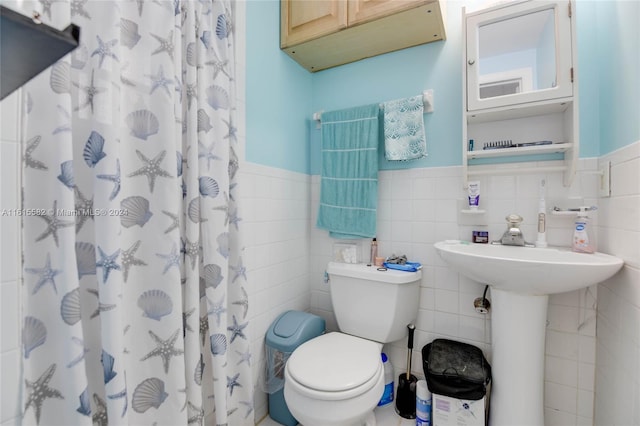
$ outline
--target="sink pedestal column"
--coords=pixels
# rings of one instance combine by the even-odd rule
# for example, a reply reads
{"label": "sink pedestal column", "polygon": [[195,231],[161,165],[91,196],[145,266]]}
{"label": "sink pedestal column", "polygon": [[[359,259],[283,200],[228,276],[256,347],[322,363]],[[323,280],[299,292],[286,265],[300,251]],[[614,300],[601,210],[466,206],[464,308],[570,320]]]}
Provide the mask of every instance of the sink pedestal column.
{"label": "sink pedestal column", "polygon": [[496,289],[491,287],[492,315],[491,319],[492,341],[492,382],[490,406],[490,426],[530,425],[535,426],[544,425],[544,377],[545,339],[548,299],[547,295],[539,296],[527,295]]}

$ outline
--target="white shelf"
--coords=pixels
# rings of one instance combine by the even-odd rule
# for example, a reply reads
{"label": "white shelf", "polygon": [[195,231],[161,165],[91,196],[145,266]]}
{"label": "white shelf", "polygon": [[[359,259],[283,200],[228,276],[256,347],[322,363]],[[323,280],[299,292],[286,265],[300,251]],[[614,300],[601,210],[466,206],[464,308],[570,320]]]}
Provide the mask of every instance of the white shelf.
{"label": "white shelf", "polygon": [[465,112],[466,116],[466,121],[470,124],[514,119],[535,116],[560,113],[565,111],[573,102],[573,98],[561,98],[522,104],[512,105],[501,107],[490,108],[482,110],[470,111]]}
{"label": "white shelf", "polygon": [[[563,184],[569,187],[575,175],[579,146],[577,102],[563,99],[542,102],[532,105],[518,105],[473,113],[465,112],[463,118],[463,147],[462,158],[465,186],[470,176],[511,175],[530,173],[546,173],[559,172],[563,174]],[[512,140],[514,144],[536,141],[561,141],[553,144],[482,150],[484,143],[501,140]],[[550,159],[536,158],[535,155],[549,155],[558,154],[562,159]],[[468,152],[468,143],[470,139],[474,139],[476,150]]]}
{"label": "white shelf", "polygon": [[560,153],[564,153],[573,147],[573,143],[555,143],[551,144],[534,146],[518,147],[498,149],[492,149],[472,151],[467,151],[467,159],[488,158],[493,158],[511,156],[515,156],[539,154]]}

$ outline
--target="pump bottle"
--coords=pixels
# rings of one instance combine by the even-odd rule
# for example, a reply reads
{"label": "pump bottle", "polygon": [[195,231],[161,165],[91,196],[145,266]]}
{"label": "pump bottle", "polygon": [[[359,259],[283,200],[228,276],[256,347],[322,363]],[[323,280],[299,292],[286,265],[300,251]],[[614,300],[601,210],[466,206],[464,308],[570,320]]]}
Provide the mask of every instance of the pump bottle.
{"label": "pump bottle", "polygon": [[576,219],[573,237],[573,251],[584,253],[595,253],[595,247],[589,235],[590,229],[586,208],[587,207],[581,207]]}

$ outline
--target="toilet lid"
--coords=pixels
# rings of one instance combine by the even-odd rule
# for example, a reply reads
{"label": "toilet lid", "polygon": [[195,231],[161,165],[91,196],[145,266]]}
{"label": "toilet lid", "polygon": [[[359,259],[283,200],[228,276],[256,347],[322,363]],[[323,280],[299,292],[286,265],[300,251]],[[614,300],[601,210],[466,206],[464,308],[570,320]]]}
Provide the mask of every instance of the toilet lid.
{"label": "toilet lid", "polygon": [[382,366],[379,346],[375,343],[361,338],[335,332],[323,335],[306,342],[297,348],[292,354],[287,362],[287,368],[292,378],[303,386],[320,391],[331,392],[345,391],[363,385],[379,372]]}

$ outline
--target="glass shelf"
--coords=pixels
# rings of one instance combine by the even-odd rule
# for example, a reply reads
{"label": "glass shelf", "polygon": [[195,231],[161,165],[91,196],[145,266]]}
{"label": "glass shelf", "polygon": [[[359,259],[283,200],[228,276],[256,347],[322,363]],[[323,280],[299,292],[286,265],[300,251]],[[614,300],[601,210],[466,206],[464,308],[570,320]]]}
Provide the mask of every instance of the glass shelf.
{"label": "glass shelf", "polygon": [[471,151],[467,151],[467,159],[488,158],[492,158],[512,156],[555,153],[564,153],[573,147],[573,143],[553,143],[551,144],[534,146],[494,149]]}

